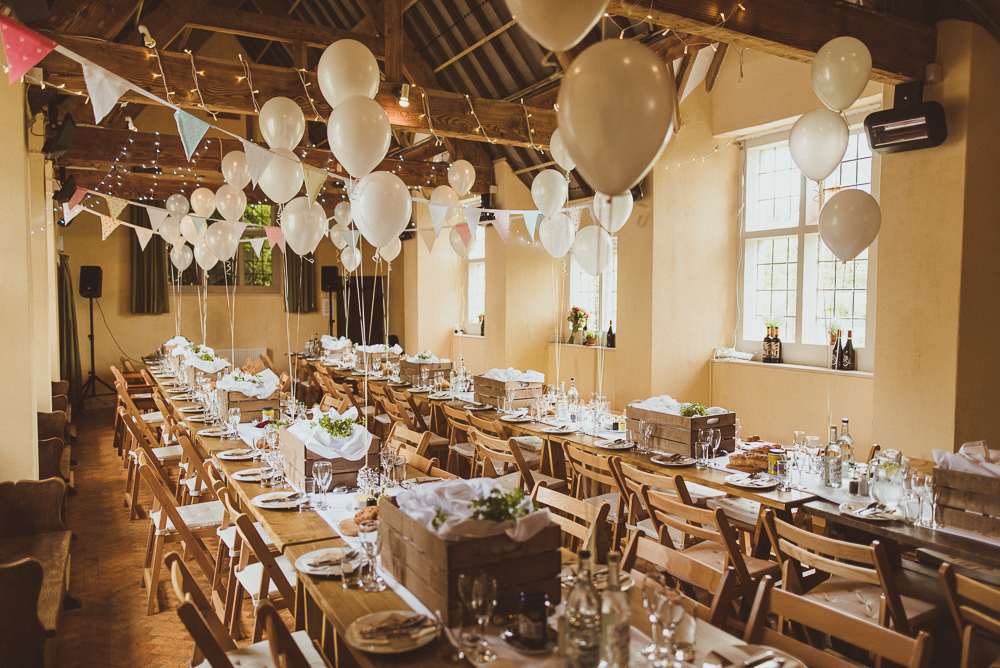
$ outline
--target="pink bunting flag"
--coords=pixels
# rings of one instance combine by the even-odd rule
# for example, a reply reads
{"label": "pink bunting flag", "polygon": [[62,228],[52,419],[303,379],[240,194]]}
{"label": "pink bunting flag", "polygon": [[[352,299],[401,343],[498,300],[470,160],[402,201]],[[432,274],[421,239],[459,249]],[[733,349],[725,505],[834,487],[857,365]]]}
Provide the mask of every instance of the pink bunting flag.
{"label": "pink bunting flag", "polygon": [[86,189],[77,187],[73,195],[70,199],[68,203],[71,209],[76,207],[77,205],[81,203],[85,196],[88,194]]}
{"label": "pink bunting flag", "polygon": [[152,236],[153,231],[150,229],[139,227],[133,227],[142,250],[144,251]]}
{"label": "pink bunting flag", "polygon": [[280,248],[283,254],[285,251],[285,242],[280,226],[266,226],[264,229],[265,233],[272,251],[276,246]]}
{"label": "pink bunting flag", "polygon": [[111,232],[121,224],[121,221],[104,214],[101,214],[102,232],[102,241],[107,239]]}
{"label": "pink bunting flag", "polygon": [[455,227],[465,247],[468,248],[469,245],[472,239],[472,236],[468,226],[466,223],[459,223]]}
{"label": "pink bunting flag", "polygon": [[56,43],[29,29],[23,25],[6,16],[0,14],[0,36],[2,36],[6,58],[9,69],[9,83],[13,83],[19,79],[38,63],[51,51],[56,47]]}
{"label": "pink bunting flag", "polygon": [[510,211],[504,210],[499,210],[495,212],[494,227],[506,244],[510,225]]}
{"label": "pink bunting flag", "polygon": [[125,200],[111,196],[107,196],[106,200],[110,216],[117,219],[122,211],[128,203]]}

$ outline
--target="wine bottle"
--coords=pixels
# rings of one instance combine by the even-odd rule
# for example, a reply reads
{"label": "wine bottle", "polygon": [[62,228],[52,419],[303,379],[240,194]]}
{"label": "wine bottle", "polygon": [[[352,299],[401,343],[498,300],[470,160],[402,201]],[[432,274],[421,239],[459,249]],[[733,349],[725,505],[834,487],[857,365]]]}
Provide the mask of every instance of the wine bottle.
{"label": "wine bottle", "polygon": [[763,341],[763,347],[762,362],[767,363],[772,363],[772,327],[767,327],[767,333]]}
{"label": "wine bottle", "polygon": [[853,439],[849,432],[849,421],[846,417],[842,419],[842,425],[841,434],[838,440],[840,446],[842,461],[845,466],[853,467],[855,463],[855,444]]}
{"label": "wine bottle", "polygon": [[771,345],[772,349],[772,363],[783,363],[782,347],[782,343],[779,337],[779,328],[775,327]]}
{"label": "wine bottle", "polygon": [[605,344],[607,348],[615,348],[615,334],[613,330],[612,321],[609,321],[609,328],[607,332],[606,340]]}
{"label": "wine bottle", "polygon": [[629,667],[630,649],[630,605],[628,595],[620,589],[619,566],[621,556],[620,552],[610,552],[608,556],[607,587],[602,597],[600,621],[601,629],[600,661],[599,668],[625,668]]}
{"label": "wine bottle", "polygon": [[846,343],[842,351],[841,369],[846,370],[855,370],[856,366],[856,356],[852,340],[852,331],[848,330]]}
{"label": "wine bottle", "polygon": [[833,488],[840,488],[842,484],[843,472],[843,465],[840,447],[838,443],[837,429],[836,425],[830,425],[830,439],[825,451],[824,460],[824,482],[826,486]]}
{"label": "wine bottle", "polygon": [[600,616],[602,600],[591,580],[591,556],[589,550],[581,550],[579,554],[579,575],[568,595],[565,615],[567,624],[567,657],[570,668],[597,668],[600,661]]}
{"label": "wine bottle", "polygon": [[833,349],[831,361],[831,368],[836,370],[841,368],[842,355],[841,336],[841,331],[838,330],[835,344]]}

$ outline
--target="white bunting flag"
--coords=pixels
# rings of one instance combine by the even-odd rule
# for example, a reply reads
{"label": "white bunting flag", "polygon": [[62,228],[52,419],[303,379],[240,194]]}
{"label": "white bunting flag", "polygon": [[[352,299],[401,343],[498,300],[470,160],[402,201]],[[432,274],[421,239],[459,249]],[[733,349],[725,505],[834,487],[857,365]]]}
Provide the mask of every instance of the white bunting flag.
{"label": "white bunting flag", "polygon": [[523,215],[524,222],[530,238],[534,243],[535,237],[535,230],[544,218],[544,214],[533,211],[524,211]]}
{"label": "white bunting flag", "polygon": [[126,80],[87,60],[83,59],[81,63],[84,76],[95,118],[95,123],[99,124],[118,102],[124,92],[132,87]]}
{"label": "white bunting flag", "polygon": [[419,235],[426,245],[428,252],[432,252],[433,246],[437,238],[437,234],[432,229],[428,228],[426,229],[422,229],[418,231]]}
{"label": "white bunting flag", "polygon": [[302,169],[304,181],[309,203],[312,204],[316,199],[321,189],[327,178],[327,172],[322,169],[302,163]]}
{"label": "white bunting flag", "polygon": [[434,229],[435,236],[439,236],[448,212],[450,208],[449,206],[429,203],[429,210]]}
{"label": "white bunting flag", "polygon": [[146,210],[149,217],[151,227],[154,231],[158,231],[160,226],[165,220],[170,215],[168,211],[162,209],[147,207]]}
{"label": "white bunting flag", "polygon": [[477,208],[465,208],[464,212],[467,225],[472,238],[475,238],[481,215],[482,210]]}
{"label": "white bunting flag", "polygon": [[127,204],[126,200],[111,196],[107,196],[106,198],[109,214],[114,218],[118,218],[121,212]]}
{"label": "white bunting flag", "polygon": [[342,231],[341,234],[343,238],[347,243],[348,247],[357,248],[359,243],[360,237],[360,232],[357,230],[349,230],[347,231]]}
{"label": "white bunting flag", "polygon": [[261,176],[268,166],[275,155],[269,151],[247,140],[241,140],[243,145],[244,150],[252,183],[255,189]]}
{"label": "white bunting flag", "polygon": [[267,237],[258,237],[250,240],[250,244],[254,251],[257,257],[260,257],[262,250],[264,242],[267,241]]}
{"label": "white bunting flag", "polygon": [[153,234],[153,231],[149,229],[141,227],[133,227],[142,250],[145,250]]}
{"label": "white bunting flag", "polygon": [[174,115],[180,137],[187,159],[190,162],[195,151],[204,136],[210,127],[208,123],[182,110],[178,109]]}
{"label": "white bunting flag", "polygon": [[68,224],[71,221],[85,208],[82,205],[78,204],[72,207],[71,208],[68,202],[63,203],[64,218],[64,222]]}
{"label": "white bunting flag", "polygon": [[504,210],[499,210],[495,212],[494,227],[506,244],[510,225],[510,211]]}
{"label": "white bunting flag", "polygon": [[248,223],[240,221],[232,224],[236,232],[236,234],[238,239],[242,239],[244,232],[248,225]]}

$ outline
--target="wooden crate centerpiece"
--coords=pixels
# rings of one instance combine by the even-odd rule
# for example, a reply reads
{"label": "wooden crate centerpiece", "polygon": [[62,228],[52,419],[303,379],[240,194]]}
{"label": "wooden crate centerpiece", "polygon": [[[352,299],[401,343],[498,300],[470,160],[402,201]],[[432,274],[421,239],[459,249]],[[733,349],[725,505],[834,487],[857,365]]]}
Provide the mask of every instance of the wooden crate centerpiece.
{"label": "wooden crate centerpiece", "polygon": [[438,373],[443,373],[448,377],[453,367],[452,362],[438,362],[423,361],[411,362],[404,358],[400,362],[400,381],[410,383],[416,385],[422,384],[422,371],[427,370],[429,375],[429,379],[433,379],[434,375]]}
{"label": "wooden crate centerpiece", "polygon": [[372,352],[357,350],[358,359],[365,369],[371,369],[373,365],[389,362],[398,362],[402,356],[391,351],[382,351]]}
{"label": "wooden crate centerpiece", "polygon": [[513,409],[530,408],[543,394],[543,382],[504,381],[496,380],[480,376],[473,376],[475,401],[499,408],[504,408],[505,394],[507,390],[514,390]]}
{"label": "wooden crate centerpiece", "polygon": [[992,538],[1000,538],[1000,478],[935,467],[933,471],[933,495],[938,498],[935,517],[936,521],[944,526],[968,531]]}
{"label": "wooden crate centerpiece", "polygon": [[651,446],[653,450],[695,457],[694,446],[698,439],[698,430],[710,428],[723,430],[719,451],[731,452],[735,450],[735,434],[736,414],[732,412],[717,415],[686,417],[641,408],[635,405],[629,405],[626,409],[626,429],[639,429],[640,420],[646,420],[653,424]]}
{"label": "wooden crate centerpiece", "polygon": [[305,478],[313,476],[313,465],[318,461],[330,461],[333,467],[333,481],[330,489],[340,484],[345,484],[351,487],[356,486],[358,471],[365,466],[376,468],[380,466],[379,447],[379,439],[374,436],[365,458],[353,461],[338,457],[330,459],[326,459],[308,449],[302,441],[288,432],[287,427],[279,427],[279,445],[286,464],[286,473],[291,485],[301,490]]}
{"label": "wooden crate centerpiece", "polygon": [[257,422],[262,421],[262,411],[266,408],[273,408],[276,412],[280,411],[279,398],[279,390],[277,389],[270,395],[262,399],[248,397],[241,392],[221,389],[216,389],[222,408],[222,415],[228,415],[229,408],[240,408],[240,423]]}
{"label": "wooden crate centerpiece", "polygon": [[504,534],[448,542],[400,510],[394,498],[383,497],[380,501],[381,558],[383,567],[431,610],[439,610],[447,616],[450,602],[461,602],[458,585],[459,574],[483,572],[497,579],[497,612],[501,614],[517,614],[520,594],[528,589],[547,593],[551,604],[558,605],[561,593],[560,576],[561,567],[560,552],[561,529],[554,522],[523,543],[516,542]]}

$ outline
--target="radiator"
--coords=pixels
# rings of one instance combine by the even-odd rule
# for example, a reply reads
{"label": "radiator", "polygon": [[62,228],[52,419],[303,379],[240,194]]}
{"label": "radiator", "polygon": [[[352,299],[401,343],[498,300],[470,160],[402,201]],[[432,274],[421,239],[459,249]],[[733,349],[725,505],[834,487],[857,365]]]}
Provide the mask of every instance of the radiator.
{"label": "radiator", "polygon": [[232,349],[228,346],[221,346],[217,347],[213,346],[216,355],[229,361],[236,367],[241,367],[247,358],[257,361],[260,360],[259,354],[268,354],[268,349],[265,347],[243,348],[238,348]]}

